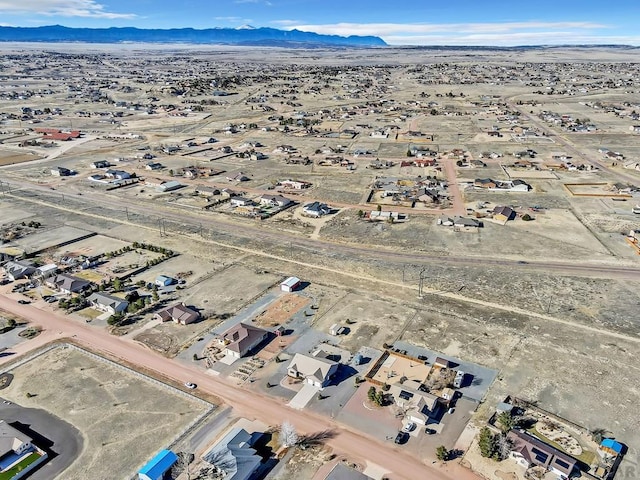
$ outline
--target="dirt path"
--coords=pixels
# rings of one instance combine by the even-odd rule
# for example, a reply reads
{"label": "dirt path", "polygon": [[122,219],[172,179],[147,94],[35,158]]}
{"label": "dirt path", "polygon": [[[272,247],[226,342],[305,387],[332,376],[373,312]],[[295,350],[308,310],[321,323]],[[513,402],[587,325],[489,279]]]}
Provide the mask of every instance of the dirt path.
{"label": "dirt path", "polygon": [[[416,478],[450,480],[479,480],[477,476],[460,465],[451,464],[440,467],[425,464],[398,448],[387,445],[367,437],[362,433],[339,424],[333,420],[310,412],[291,410],[274,398],[258,393],[245,391],[219,377],[211,377],[194,366],[180,364],[144,348],[132,340],[115,337],[100,329],[82,324],[53,313],[42,311],[31,305],[21,305],[4,296],[0,296],[0,308],[39,324],[48,330],[35,339],[24,343],[10,351],[17,353],[26,353],[45,344],[47,340],[66,337],[88,349],[158,373],[162,377],[168,378],[180,384],[189,381],[197,383],[199,390],[217,397],[233,407],[237,415],[261,421],[269,425],[277,425],[286,420],[292,423],[300,433],[309,433],[332,429],[337,435],[327,443],[335,451],[363,464],[370,459],[390,473],[388,478],[412,480]],[[15,355],[0,358],[0,365],[14,359]]]}

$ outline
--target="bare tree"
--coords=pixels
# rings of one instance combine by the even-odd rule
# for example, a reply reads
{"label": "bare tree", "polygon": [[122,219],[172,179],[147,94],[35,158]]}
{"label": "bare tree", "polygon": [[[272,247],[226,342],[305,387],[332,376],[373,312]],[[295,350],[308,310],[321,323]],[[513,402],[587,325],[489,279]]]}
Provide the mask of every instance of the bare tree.
{"label": "bare tree", "polygon": [[193,453],[187,452],[178,452],[178,458],[175,464],[174,468],[176,468],[178,472],[182,472],[182,471],[186,472],[186,476],[187,480],[191,480],[190,472],[189,470],[189,466],[193,461],[195,457]]}
{"label": "bare tree", "polygon": [[290,422],[286,421],[281,424],[280,430],[280,435],[279,439],[280,443],[283,447],[292,447],[298,443],[298,435],[294,426]]}
{"label": "bare tree", "polygon": [[296,445],[300,446],[300,448],[304,448],[316,446],[324,444],[328,440],[335,437],[337,433],[333,430],[330,429],[306,435],[299,436]]}
{"label": "bare tree", "polygon": [[500,434],[496,440],[497,448],[497,453],[499,460],[503,460],[509,457],[513,445],[510,439],[509,440],[505,434]]}

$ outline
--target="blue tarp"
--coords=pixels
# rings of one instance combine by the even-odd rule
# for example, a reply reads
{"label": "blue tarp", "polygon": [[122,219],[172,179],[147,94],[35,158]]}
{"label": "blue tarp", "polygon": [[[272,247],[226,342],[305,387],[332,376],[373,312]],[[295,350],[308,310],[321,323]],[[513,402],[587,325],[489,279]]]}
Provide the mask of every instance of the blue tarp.
{"label": "blue tarp", "polygon": [[622,452],[622,448],[623,448],[622,444],[621,444],[613,439],[608,438],[601,441],[601,447],[610,449],[611,450],[619,454]]}

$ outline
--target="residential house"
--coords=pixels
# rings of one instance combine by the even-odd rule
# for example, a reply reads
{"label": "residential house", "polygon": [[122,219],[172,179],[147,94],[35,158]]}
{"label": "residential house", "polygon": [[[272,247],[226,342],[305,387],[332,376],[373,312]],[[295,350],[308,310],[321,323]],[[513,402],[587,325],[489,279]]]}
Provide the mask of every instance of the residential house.
{"label": "residential house", "polygon": [[105,173],[105,174],[108,178],[112,178],[118,180],[128,179],[132,177],[132,175],[126,171],[113,169],[108,169]]}
{"label": "residential house", "polygon": [[139,470],[138,475],[138,480],[161,480],[165,479],[167,474],[178,460],[178,456],[173,452],[169,450],[161,450],[158,454]]}
{"label": "residential house", "polygon": [[453,226],[454,224],[453,219],[443,214],[438,217],[437,222],[438,225],[449,226]]}
{"label": "residential house", "polygon": [[337,371],[339,363],[320,356],[310,356],[299,353],[296,353],[287,367],[287,373],[290,377],[302,379],[308,384],[321,388],[326,387]]}
{"label": "residential house", "polygon": [[519,430],[511,430],[507,435],[507,439],[512,442],[511,457],[515,459],[517,463],[527,468],[534,466],[544,467],[560,479],[566,479],[571,477],[575,473],[579,471],[577,460],[564,453],[552,446],[545,443],[532,435]]}
{"label": "residential house", "polygon": [[50,277],[56,273],[58,268],[56,264],[47,264],[37,268],[32,277],[42,280]]}
{"label": "residential house", "polygon": [[343,463],[338,462],[327,475],[323,480],[372,480],[372,478],[357,470]]}
{"label": "residential house", "polygon": [[237,358],[243,357],[254,349],[269,337],[269,331],[260,328],[240,322],[218,336],[218,342],[225,346],[225,354]]}
{"label": "residential house", "polygon": [[260,197],[260,204],[264,206],[279,207],[285,207],[293,203],[289,199],[279,195],[271,195],[265,194]]}
{"label": "residential house", "polygon": [[145,168],[147,170],[151,170],[151,171],[155,170],[159,170],[163,168],[163,166],[161,163],[153,161],[149,161],[151,162],[146,163]]}
{"label": "residential house", "polygon": [[261,458],[252,447],[255,438],[245,430],[238,427],[233,428],[208,451],[202,457],[205,461],[218,466],[224,471],[224,476],[225,480],[249,480],[261,464]]}
{"label": "residential house", "polygon": [[292,180],[288,180],[283,180],[278,183],[278,186],[287,189],[300,190],[309,188],[313,185],[310,182]]}
{"label": "residential house", "polygon": [[23,261],[9,261],[4,265],[4,269],[7,276],[11,281],[15,281],[22,278],[26,278],[30,276],[36,272],[36,268],[30,262],[22,260]]}
{"label": "residential house", "polygon": [[108,168],[112,165],[109,161],[105,160],[98,160],[100,161],[91,162],[90,167],[94,169],[99,169]]}
{"label": "residential house", "polygon": [[4,420],[0,420],[0,459],[10,454],[21,455],[33,447],[31,438],[10,425]]}
{"label": "residential house", "polygon": [[47,285],[54,289],[66,294],[80,293],[90,288],[92,284],[88,281],[80,278],[65,274],[59,274],[54,277],[52,277],[46,281]]}
{"label": "residential house", "polygon": [[510,182],[510,186],[509,190],[512,191],[518,191],[527,192],[532,188],[527,183],[522,180],[518,179],[515,179]]}
{"label": "residential house", "polygon": [[203,186],[196,186],[195,191],[195,193],[201,196],[206,197],[210,197],[218,195],[221,193],[220,189],[216,188],[217,187]]}
{"label": "residential house", "polygon": [[230,201],[230,205],[233,207],[241,207],[254,205],[254,201],[245,197],[237,196],[236,197],[232,197]]}
{"label": "residential house", "polygon": [[179,303],[168,307],[167,307],[155,313],[154,318],[164,322],[172,320],[173,322],[185,325],[195,322],[200,318],[200,314],[195,310],[188,307],[183,303]]}
{"label": "residential house", "polygon": [[251,179],[242,172],[240,172],[236,174],[231,176],[227,176],[226,179],[229,181],[242,182],[250,180]]}
{"label": "residential house", "polygon": [[317,201],[303,206],[302,213],[307,216],[317,218],[331,213],[331,208],[327,204],[318,202]]}
{"label": "residential house", "polygon": [[453,226],[461,228],[478,228],[482,227],[482,223],[476,219],[458,216],[453,217]]}
{"label": "residential house", "polygon": [[64,176],[68,176],[72,175],[72,171],[70,169],[63,167],[58,166],[51,169],[51,175],[56,176],[60,176],[60,177]]}
{"label": "residential house", "polygon": [[508,206],[496,206],[493,210],[493,218],[498,221],[505,223],[510,220],[514,219],[516,216],[516,212]]}
{"label": "residential house", "polygon": [[474,187],[479,188],[487,189],[492,188],[496,188],[497,186],[497,182],[489,178],[478,178],[474,180]]}
{"label": "residential house", "polygon": [[408,410],[407,415],[409,420],[421,425],[425,425],[428,421],[430,417],[436,416],[440,407],[439,399],[436,395],[429,393],[425,386],[416,380],[405,380],[390,385],[389,393],[393,396],[395,402],[400,408]]}
{"label": "residential house", "polygon": [[88,302],[95,308],[104,312],[107,312],[113,315],[118,313],[122,313],[127,310],[129,303],[121,298],[102,293],[103,292],[95,292],[87,298]]}

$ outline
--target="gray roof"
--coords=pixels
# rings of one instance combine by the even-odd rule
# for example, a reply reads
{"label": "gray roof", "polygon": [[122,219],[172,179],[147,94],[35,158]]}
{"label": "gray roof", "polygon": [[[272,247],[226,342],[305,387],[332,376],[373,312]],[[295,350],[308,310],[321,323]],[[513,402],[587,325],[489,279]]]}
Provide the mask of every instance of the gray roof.
{"label": "gray roof", "polygon": [[3,456],[10,452],[17,450],[25,443],[30,443],[32,439],[7,423],[3,420],[0,420],[0,456]]}
{"label": "gray roof", "polygon": [[203,459],[208,462],[220,466],[226,473],[225,480],[247,480],[259,466],[261,458],[251,446],[251,441],[252,437],[248,432],[243,429],[237,427],[230,430],[213,448],[203,455]]}
{"label": "gray roof", "polygon": [[90,295],[87,299],[90,303],[95,303],[106,306],[109,306],[117,310],[119,305],[124,304],[128,306],[128,302],[118,297],[113,296],[99,292],[97,292]]}
{"label": "gray roof", "polygon": [[337,463],[325,478],[324,480],[372,480],[372,478],[360,472],[341,463]]}

